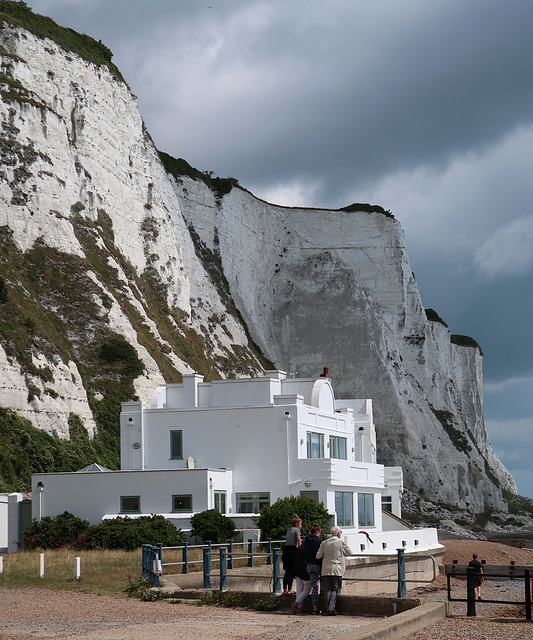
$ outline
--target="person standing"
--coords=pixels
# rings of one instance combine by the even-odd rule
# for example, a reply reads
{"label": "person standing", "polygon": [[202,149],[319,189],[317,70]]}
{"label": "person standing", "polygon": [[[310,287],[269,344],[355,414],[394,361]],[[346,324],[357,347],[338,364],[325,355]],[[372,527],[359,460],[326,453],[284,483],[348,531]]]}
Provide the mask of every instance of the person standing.
{"label": "person standing", "polygon": [[298,548],[296,561],[293,570],[293,574],[296,584],[296,598],[292,605],[293,613],[303,613],[303,602],[311,590],[311,584],[307,569],[305,542]]}
{"label": "person standing", "polygon": [[481,585],[483,581],[483,568],[481,562],[477,558],[477,554],[474,553],[472,559],[467,566],[474,568],[476,572],[475,579],[476,579],[475,594],[475,599],[481,600],[481,596],[480,593],[481,589]]}
{"label": "person standing", "polygon": [[296,561],[297,551],[298,548],[301,544],[301,529],[302,521],[296,514],[292,520],[291,527],[287,530],[285,545],[282,556],[283,568],[285,572],[283,579],[283,594],[293,594],[292,588],[293,578],[293,568]]}
{"label": "person standing", "polygon": [[307,564],[307,572],[310,580],[311,588],[311,597],[314,614],[319,614],[318,602],[322,560],[317,558],[316,554],[322,542],[320,537],[321,529],[319,523],[314,523],[311,527],[310,532],[304,539],[306,564]]}
{"label": "person standing", "polygon": [[341,591],[342,581],[345,571],[345,557],[353,554],[349,547],[341,538],[342,530],[337,526],[333,526],[330,532],[332,537],[322,542],[322,543],[316,554],[317,559],[322,558],[322,577],[326,603],[327,615],[336,615],[335,607],[337,598]]}

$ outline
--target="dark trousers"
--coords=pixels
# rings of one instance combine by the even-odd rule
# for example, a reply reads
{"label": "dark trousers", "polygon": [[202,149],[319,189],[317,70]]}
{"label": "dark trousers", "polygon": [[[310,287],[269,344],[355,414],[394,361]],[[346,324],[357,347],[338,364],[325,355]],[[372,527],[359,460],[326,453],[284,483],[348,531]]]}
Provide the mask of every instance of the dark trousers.
{"label": "dark trousers", "polygon": [[334,611],[337,598],[341,591],[342,580],[342,576],[333,576],[323,575],[322,578],[327,612],[330,613]]}

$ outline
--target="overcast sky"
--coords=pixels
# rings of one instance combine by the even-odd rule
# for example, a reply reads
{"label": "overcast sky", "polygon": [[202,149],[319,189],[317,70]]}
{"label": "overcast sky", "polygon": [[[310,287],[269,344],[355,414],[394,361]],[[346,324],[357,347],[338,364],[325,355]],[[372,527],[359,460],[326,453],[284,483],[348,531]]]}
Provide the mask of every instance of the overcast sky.
{"label": "overcast sky", "polygon": [[140,111],[158,148],[199,168],[232,177],[261,198],[280,204],[337,208],[357,201],[379,204],[393,212],[404,228],[409,256],[425,307],[434,308],[455,333],[473,336],[484,351],[484,392],[486,425],[492,445],[517,482],[520,494],[533,497],[533,337],[531,328],[533,313],[533,2],[525,0],[287,0],[27,0],[35,11],[102,41],[112,49],[115,62],[138,98]]}

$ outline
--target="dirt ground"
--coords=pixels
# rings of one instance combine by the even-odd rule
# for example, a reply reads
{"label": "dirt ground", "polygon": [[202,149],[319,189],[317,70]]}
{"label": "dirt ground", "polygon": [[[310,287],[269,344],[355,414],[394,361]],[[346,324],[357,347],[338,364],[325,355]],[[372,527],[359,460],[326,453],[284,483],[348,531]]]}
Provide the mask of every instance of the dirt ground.
{"label": "dirt ground", "polygon": [[[147,640],[156,637],[160,640],[198,640],[216,636],[217,640],[240,640],[246,638],[257,640],[317,640],[325,636],[340,635],[372,622],[370,618],[363,619],[340,616],[333,618],[317,616],[294,616],[286,611],[268,613],[241,609],[228,609],[204,606],[200,607],[193,600],[172,604],[167,601],[149,602],[71,592],[50,591],[35,589],[0,589],[0,637],[16,640],[66,639],[83,638],[87,640],[114,640],[120,638]],[[469,562],[474,552],[488,564],[522,564],[533,565],[533,550],[522,550],[493,542],[462,540],[442,541],[446,548],[443,562],[450,563],[456,560],[461,564]],[[425,600],[446,600],[446,582],[444,576],[439,576],[437,582],[424,588],[410,590],[409,594]],[[503,614],[500,607],[498,615],[512,616],[516,613],[511,606]]]}

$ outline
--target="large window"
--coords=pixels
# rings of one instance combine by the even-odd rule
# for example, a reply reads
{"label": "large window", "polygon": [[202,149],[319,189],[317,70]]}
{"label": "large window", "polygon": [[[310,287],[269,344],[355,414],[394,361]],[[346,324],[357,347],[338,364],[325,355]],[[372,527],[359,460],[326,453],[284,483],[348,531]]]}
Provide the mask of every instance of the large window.
{"label": "large window", "polygon": [[120,513],[140,513],[140,496],[120,496]]}
{"label": "large window", "polygon": [[341,526],[353,526],[353,492],[335,492],[335,510],[337,518],[337,525]]}
{"label": "large window", "polygon": [[324,458],[324,435],[320,433],[311,432],[307,432],[307,458]]}
{"label": "large window", "polygon": [[172,495],[172,512],[192,512],[192,495],[187,494],[183,495]]}
{"label": "large window", "polygon": [[360,527],[364,526],[369,527],[375,526],[374,513],[374,494],[366,493],[358,493],[358,526]]}
{"label": "large window", "polygon": [[330,450],[330,458],[347,459],[347,439],[343,437],[335,436],[330,436],[329,440]]}
{"label": "large window", "polygon": [[218,512],[222,514],[226,514],[226,501],[227,495],[226,491],[214,490],[214,507]]}
{"label": "large window", "polygon": [[300,496],[304,498],[304,496],[309,498],[318,504],[319,502],[319,492],[317,491],[307,491],[303,490],[305,491],[300,491]]}
{"label": "large window", "polygon": [[236,511],[238,514],[245,513],[258,513],[263,505],[270,505],[270,492],[251,492],[249,493],[236,493]]}
{"label": "large window", "polygon": [[170,430],[170,459],[183,459],[183,439],[182,430]]}

